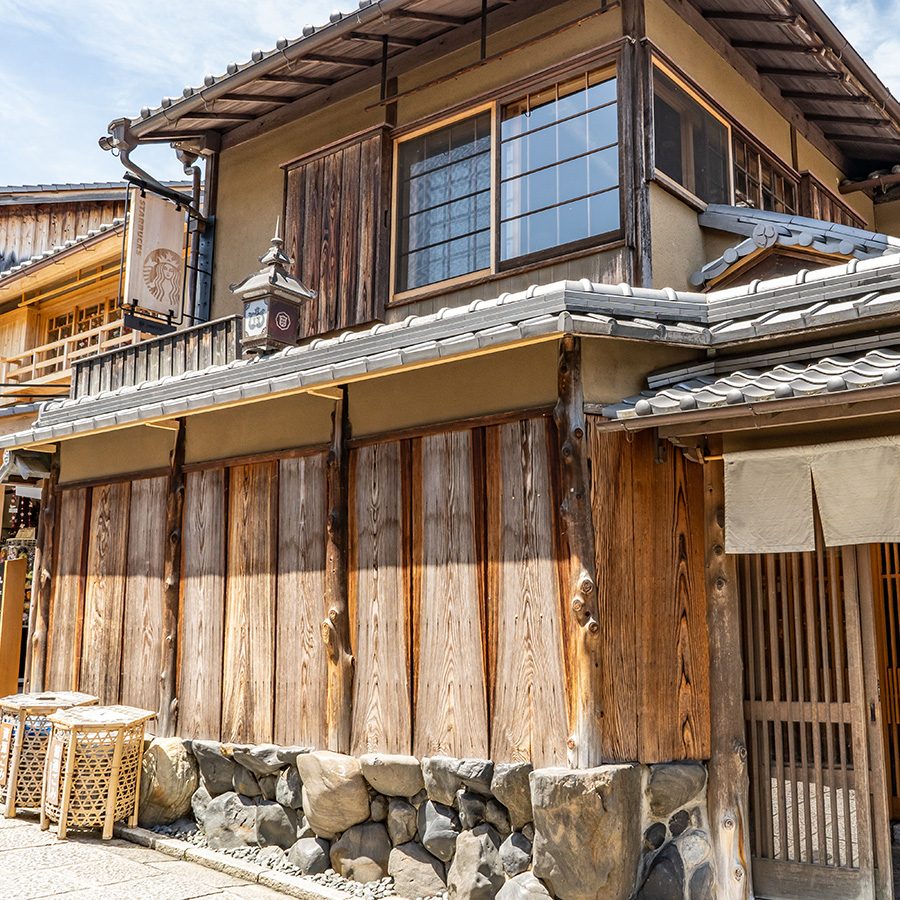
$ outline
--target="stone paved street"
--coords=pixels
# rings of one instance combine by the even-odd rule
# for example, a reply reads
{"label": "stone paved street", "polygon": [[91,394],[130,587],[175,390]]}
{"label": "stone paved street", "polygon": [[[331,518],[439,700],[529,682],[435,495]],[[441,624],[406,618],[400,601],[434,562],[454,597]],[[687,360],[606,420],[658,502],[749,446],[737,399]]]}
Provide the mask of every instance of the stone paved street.
{"label": "stone paved street", "polygon": [[285,896],[264,886],[255,884],[118,839],[102,842],[98,836],[77,836],[67,841],[58,841],[53,832],[42,832],[35,818],[24,817],[14,820],[0,819],[0,900],[31,900],[35,898],[63,897],[67,900],[182,900],[211,897],[223,900],[269,900]]}

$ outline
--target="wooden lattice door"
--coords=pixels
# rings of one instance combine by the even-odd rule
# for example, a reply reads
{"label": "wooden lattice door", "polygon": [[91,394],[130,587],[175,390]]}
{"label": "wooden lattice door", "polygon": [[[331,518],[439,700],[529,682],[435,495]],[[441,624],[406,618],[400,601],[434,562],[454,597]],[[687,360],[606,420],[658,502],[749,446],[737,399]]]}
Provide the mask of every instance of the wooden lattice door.
{"label": "wooden lattice door", "polygon": [[872,592],[868,548],[851,547],[804,553],[756,555],[740,559],[747,742],[749,752],[752,874],[757,897],[795,899],[891,897],[890,853],[877,692]]}
{"label": "wooden lattice door", "polygon": [[891,818],[900,818],[900,545],[892,543],[871,545],[875,601],[875,614],[880,703],[883,725],[884,751],[888,799]]}

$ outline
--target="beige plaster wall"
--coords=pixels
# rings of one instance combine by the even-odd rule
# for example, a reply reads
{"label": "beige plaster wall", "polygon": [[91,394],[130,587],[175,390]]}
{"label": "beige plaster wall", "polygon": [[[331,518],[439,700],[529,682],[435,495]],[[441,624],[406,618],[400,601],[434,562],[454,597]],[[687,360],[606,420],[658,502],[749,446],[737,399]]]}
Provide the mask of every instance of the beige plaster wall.
{"label": "beige plaster wall", "polygon": [[121,475],[163,468],[169,465],[171,452],[174,442],[174,431],[142,425],[68,440],[60,443],[60,484],[115,477]]}
{"label": "beige plaster wall", "polygon": [[349,386],[349,408],[354,437],[358,437],[456,420],[548,405],[555,403],[557,388],[557,342],[553,340],[496,353],[356,383]]}
{"label": "beige plaster wall", "polygon": [[689,276],[707,261],[704,234],[698,223],[697,210],[655,183],[650,183],[650,212],[652,255],[652,286],[657,288],[671,287],[677,290],[696,290],[689,283]]}
{"label": "beige plaster wall", "polygon": [[883,203],[875,205],[875,230],[898,237],[900,237],[900,200],[887,203]]}
{"label": "beige plaster wall", "polygon": [[325,398],[307,394],[298,394],[251,403],[192,416],[186,418],[185,449],[185,462],[192,463],[326,444],[331,438],[331,416],[334,406],[333,402]]}
{"label": "beige plaster wall", "polygon": [[647,387],[646,377],[653,372],[702,358],[704,350],[664,345],[653,342],[625,341],[618,339],[598,337],[582,339],[582,370],[585,401],[589,403],[612,403],[635,395]]}
{"label": "beige plaster wall", "polygon": [[[259,267],[257,257],[266,249],[277,217],[282,212],[285,163],[384,121],[384,110],[377,105],[377,87],[346,100],[328,104],[303,118],[222,152],[220,159],[216,245],[213,286],[213,318],[239,311],[228,287]],[[437,114],[480,93],[503,91],[512,82],[531,73],[607,43],[621,33],[620,11],[616,7],[562,34],[496,60],[456,78],[445,80],[399,101],[397,111],[399,127]],[[596,0],[575,0],[489,37],[488,52],[490,56],[597,8]],[[399,87],[401,93],[457,70],[478,60],[477,42],[400,78]]]}

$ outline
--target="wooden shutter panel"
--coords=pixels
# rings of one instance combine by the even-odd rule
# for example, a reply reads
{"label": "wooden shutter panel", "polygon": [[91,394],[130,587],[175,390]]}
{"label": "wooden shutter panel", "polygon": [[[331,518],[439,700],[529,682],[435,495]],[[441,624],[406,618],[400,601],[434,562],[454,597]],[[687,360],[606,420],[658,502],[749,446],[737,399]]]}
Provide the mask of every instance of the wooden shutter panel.
{"label": "wooden shutter panel", "polygon": [[306,336],[342,329],[380,319],[387,299],[389,238],[387,210],[389,205],[390,173],[390,143],[386,128],[379,129],[291,164],[287,169],[286,204],[286,245],[294,261],[294,273],[308,286],[318,292],[318,299],[309,303],[302,333]]}

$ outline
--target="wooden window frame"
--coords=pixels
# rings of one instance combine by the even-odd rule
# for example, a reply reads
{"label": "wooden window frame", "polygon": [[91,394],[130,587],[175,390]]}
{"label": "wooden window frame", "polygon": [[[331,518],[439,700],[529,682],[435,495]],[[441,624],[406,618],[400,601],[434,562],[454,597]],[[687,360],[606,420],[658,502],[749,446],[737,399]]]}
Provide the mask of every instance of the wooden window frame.
{"label": "wooden window frame", "polygon": [[[650,152],[650,169],[652,179],[681,199],[700,209],[705,209],[708,204],[691,190],[661,170],[656,165],[656,153],[655,122],[653,112],[655,101],[655,89],[653,75],[657,69],[668,78],[699,106],[724,127],[726,134],[726,191],[727,197],[732,203],[734,199],[733,158],[733,137],[734,125],[731,119],[705,98],[696,86],[672,66],[654,53],[651,59],[650,98],[651,122],[648,131],[648,137]],[[682,143],[686,137],[682,132]],[[692,147],[689,155],[692,156]]]}
{"label": "wooden window frame", "polygon": [[738,201],[738,193],[736,184],[737,156],[735,152],[735,141],[741,141],[748,150],[756,155],[758,162],[758,171],[754,177],[759,190],[759,197],[760,205],[749,207],[763,211],[767,211],[762,203],[765,186],[763,174],[766,165],[772,169],[775,175],[783,179],[793,187],[794,195],[794,208],[790,210],[785,210],[783,214],[794,215],[799,215],[800,203],[800,177],[792,169],[766,150],[757,142],[739,128],[735,126],[732,131],[732,198],[736,205]]}
{"label": "wooden window frame", "polygon": [[[498,92],[491,98],[436,119],[432,117],[421,125],[395,131],[392,150],[390,262],[388,306],[401,306],[410,302],[474,283],[482,283],[516,270],[595,249],[621,244],[624,235],[625,217],[623,189],[625,160],[622,151],[622,115],[621,78],[618,69],[618,59],[600,58],[591,63],[581,60],[570,68],[550,72]],[[501,148],[500,131],[502,107],[518,98],[534,93],[583,74],[587,76],[595,73],[604,75],[603,80],[616,79],[616,110],[618,162],[619,227],[613,231],[501,261],[499,246],[500,222],[500,186]],[[399,197],[398,169],[400,144],[479,114],[491,111],[490,267],[403,291],[397,291],[398,274]]]}

